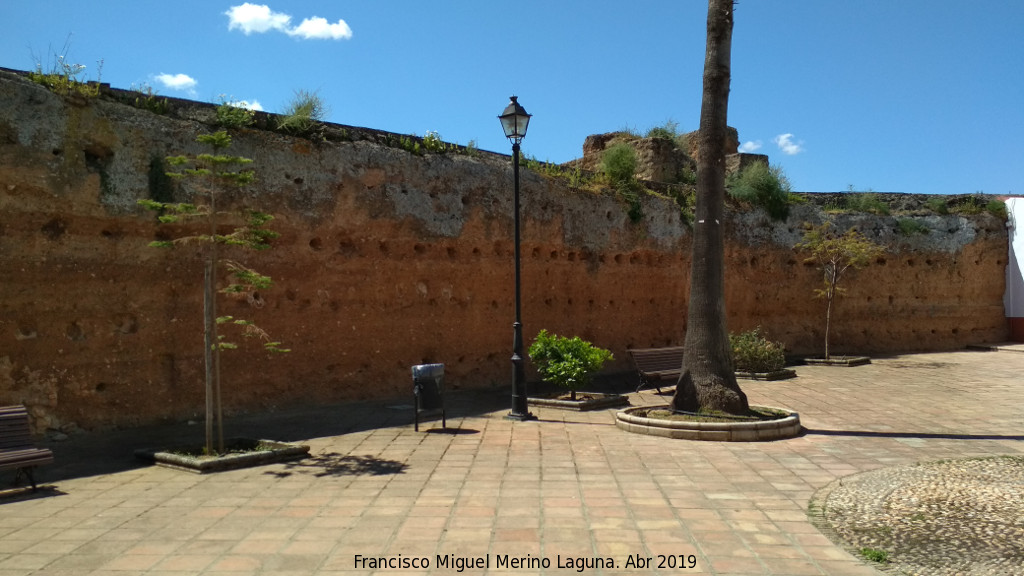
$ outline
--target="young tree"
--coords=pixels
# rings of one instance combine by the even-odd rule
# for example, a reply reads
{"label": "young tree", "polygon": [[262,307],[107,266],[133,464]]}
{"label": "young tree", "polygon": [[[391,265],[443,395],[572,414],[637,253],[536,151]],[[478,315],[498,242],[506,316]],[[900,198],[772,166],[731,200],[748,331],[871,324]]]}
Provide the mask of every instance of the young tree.
{"label": "young tree", "polygon": [[850,229],[844,235],[838,235],[833,229],[831,222],[827,221],[819,226],[811,226],[805,231],[803,242],[797,244],[796,248],[809,253],[808,262],[814,262],[823,274],[824,288],[815,290],[815,296],[826,300],[825,349],[825,360],[830,358],[829,338],[834,300],[837,295],[846,291],[839,286],[839,281],[848,270],[863,268],[884,254],[884,248],[870,240],[854,229]]}
{"label": "young tree", "polygon": [[697,196],[694,222],[688,315],[682,370],[672,404],[675,409],[684,411],[717,410],[740,415],[749,411],[747,397],[738,385],[732,365],[731,350],[725,318],[724,295],[724,236],[723,231],[725,164],[724,144],[727,132],[727,113],[730,78],[731,43],[734,9],[733,0],[709,0],[706,49],[699,134],[699,159],[697,167]]}
{"label": "young tree", "polygon": [[[224,451],[223,423],[220,387],[220,350],[237,348],[218,333],[218,325],[230,325],[241,329],[244,336],[262,338],[266,351],[286,352],[252,321],[226,316],[217,316],[217,292],[229,295],[247,297],[252,304],[260,304],[258,291],[271,287],[271,278],[260,274],[236,261],[223,258],[219,250],[221,246],[261,250],[269,248],[268,242],[279,235],[263,227],[274,217],[258,211],[223,212],[218,209],[218,200],[221,193],[250,184],[255,180],[255,172],[248,168],[251,159],[226,154],[225,150],[231,145],[230,135],[223,131],[198,136],[197,141],[210,147],[214,152],[193,156],[173,156],[166,159],[171,166],[179,167],[180,171],[166,173],[176,179],[191,181],[190,191],[201,203],[167,203],[144,199],[137,202],[142,206],[159,213],[158,222],[168,224],[197,219],[204,221],[206,233],[190,233],[169,241],[153,241],[150,246],[168,248],[186,244],[203,245],[204,277],[204,345],[206,393],[206,453],[214,453],[213,430],[215,420],[217,431],[217,454]],[[229,283],[218,291],[216,287],[216,276],[221,266],[228,271]],[[221,218],[233,218],[232,231],[221,234]]]}

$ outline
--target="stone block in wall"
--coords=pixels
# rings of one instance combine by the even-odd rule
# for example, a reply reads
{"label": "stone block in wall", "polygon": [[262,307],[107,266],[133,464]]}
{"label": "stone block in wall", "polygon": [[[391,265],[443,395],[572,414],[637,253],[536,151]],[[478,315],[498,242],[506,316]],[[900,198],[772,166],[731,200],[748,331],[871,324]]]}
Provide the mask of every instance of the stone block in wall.
{"label": "stone block in wall", "polygon": [[769,164],[769,159],[768,155],[743,153],[738,153],[734,154],[730,154],[726,156],[726,175],[739,172],[751,165],[757,163]]}

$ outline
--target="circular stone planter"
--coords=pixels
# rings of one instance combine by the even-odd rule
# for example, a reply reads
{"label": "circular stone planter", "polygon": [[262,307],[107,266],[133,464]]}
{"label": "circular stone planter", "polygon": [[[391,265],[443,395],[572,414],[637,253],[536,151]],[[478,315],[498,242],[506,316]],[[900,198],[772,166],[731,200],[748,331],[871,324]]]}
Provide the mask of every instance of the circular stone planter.
{"label": "circular stone planter", "polygon": [[667,409],[668,405],[631,408],[616,413],[616,425],[623,430],[635,433],[679,439],[710,441],[765,441],[792,438],[798,436],[802,429],[798,414],[787,409],[761,406],[757,407],[789,413],[785,416],[771,420],[726,422],[695,422],[660,419],[637,415],[653,409]]}

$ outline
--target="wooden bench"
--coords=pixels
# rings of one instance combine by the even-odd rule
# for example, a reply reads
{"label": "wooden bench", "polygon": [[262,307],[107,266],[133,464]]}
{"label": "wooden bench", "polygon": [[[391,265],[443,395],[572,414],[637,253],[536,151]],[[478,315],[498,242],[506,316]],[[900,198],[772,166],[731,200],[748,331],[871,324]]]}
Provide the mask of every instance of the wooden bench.
{"label": "wooden bench", "polygon": [[662,386],[674,385],[682,372],[683,346],[673,347],[637,349],[628,349],[627,351],[637,369],[640,379],[640,383],[636,390],[638,392],[645,387],[655,387],[660,394]]}
{"label": "wooden bench", "polygon": [[53,463],[53,455],[51,450],[33,446],[29,425],[28,413],[24,406],[0,406],[0,470],[16,469],[15,485],[23,475],[28,479],[32,486],[33,491],[38,490],[33,472],[36,466]]}

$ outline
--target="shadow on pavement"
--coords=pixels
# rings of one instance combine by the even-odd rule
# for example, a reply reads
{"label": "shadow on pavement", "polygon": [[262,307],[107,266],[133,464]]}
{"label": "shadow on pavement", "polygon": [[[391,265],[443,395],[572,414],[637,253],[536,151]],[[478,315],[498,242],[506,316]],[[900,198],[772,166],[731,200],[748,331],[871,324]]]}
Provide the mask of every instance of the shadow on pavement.
{"label": "shadow on pavement", "polygon": [[829,430],[805,429],[805,434],[812,435],[863,437],[900,438],[939,439],[966,440],[1024,440],[1024,435],[984,435],[962,434],[926,433],[904,432],[888,432],[851,430]]}

